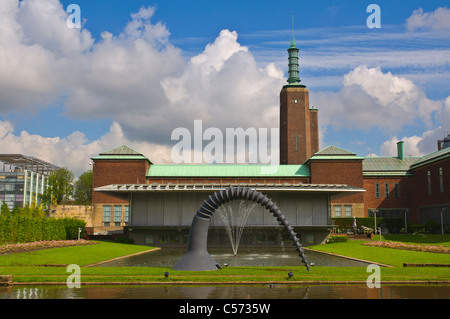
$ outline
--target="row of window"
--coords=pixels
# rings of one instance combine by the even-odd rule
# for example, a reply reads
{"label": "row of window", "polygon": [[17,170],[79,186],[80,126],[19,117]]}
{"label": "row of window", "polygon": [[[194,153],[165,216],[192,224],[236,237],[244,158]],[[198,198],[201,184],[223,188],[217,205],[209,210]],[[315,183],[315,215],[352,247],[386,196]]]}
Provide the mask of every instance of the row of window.
{"label": "row of window", "polygon": [[[444,182],[443,173],[443,169],[441,166],[439,169],[439,189],[440,193],[443,193],[444,191]],[[431,175],[431,171],[427,171],[428,192],[429,195],[433,194],[432,193],[432,186],[431,188],[432,182]]]}
{"label": "row of window", "polygon": [[[344,209],[343,210],[341,205],[334,205],[333,208],[334,214],[334,218],[338,218],[345,217],[347,218],[352,217],[352,206],[350,205],[343,205]],[[329,216],[331,219],[331,206],[329,206]]]}
{"label": "row of window", "polygon": [[[400,198],[399,185],[398,183],[394,183],[393,192],[391,195],[389,183],[385,181],[384,186],[384,196],[385,198],[389,198],[393,196],[393,198]],[[375,185],[375,197],[377,198],[381,198],[381,184],[377,182]]]}
{"label": "row of window", "polygon": [[[112,222],[113,223],[112,227],[113,226],[119,227],[123,225],[129,225],[130,221],[130,215],[129,206],[116,205],[114,206],[108,205],[104,205],[103,208],[103,226],[106,227],[110,227]],[[123,215],[122,212],[122,206],[123,208]]]}

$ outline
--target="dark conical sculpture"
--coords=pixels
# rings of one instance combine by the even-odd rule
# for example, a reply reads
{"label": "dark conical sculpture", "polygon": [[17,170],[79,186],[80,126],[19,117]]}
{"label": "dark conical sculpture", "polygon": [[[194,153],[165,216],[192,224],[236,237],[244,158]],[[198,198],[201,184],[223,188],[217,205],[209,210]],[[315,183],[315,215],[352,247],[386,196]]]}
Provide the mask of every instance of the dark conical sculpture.
{"label": "dark conical sculpture", "polygon": [[177,262],[173,268],[175,270],[214,270],[222,268],[218,264],[209,254],[207,250],[207,237],[210,220],[218,207],[227,202],[237,199],[241,199],[254,201],[270,211],[281,225],[288,231],[294,244],[308,271],[310,270],[306,257],[299,241],[293,229],[289,224],[286,218],[276,204],[271,201],[267,196],[260,192],[247,187],[231,187],[216,192],[208,197],[201,206],[194,217],[191,227],[189,236],[188,249],[185,255]]}

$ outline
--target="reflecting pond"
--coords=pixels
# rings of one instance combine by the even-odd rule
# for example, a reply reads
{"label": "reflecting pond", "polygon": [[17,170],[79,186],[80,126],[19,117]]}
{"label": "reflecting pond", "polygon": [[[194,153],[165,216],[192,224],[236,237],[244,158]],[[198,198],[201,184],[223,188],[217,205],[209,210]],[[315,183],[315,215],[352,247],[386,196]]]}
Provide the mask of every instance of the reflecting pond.
{"label": "reflecting pond", "polygon": [[26,286],[0,287],[0,299],[450,299],[450,286],[418,286],[414,285],[404,286],[383,286],[379,288],[370,288],[360,285],[303,286],[298,285],[265,285],[211,286],[128,286],[83,286],[79,288],[68,288],[64,286]]}
{"label": "reflecting pond", "polygon": [[[208,249],[210,254],[222,267],[227,263],[229,267],[248,266],[259,266],[263,267],[270,266],[303,266],[301,259],[294,248],[282,248],[278,247],[270,248],[247,248],[241,247],[235,257],[231,248],[212,248]],[[186,249],[164,248],[160,250],[133,256],[98,265],[102,267],[130,267],[134,266],[143,267],[173,267],[178,260],[185,254]],[[307,262],[316,267],[332,266],[335,267],[367,267],[368,263],[330,255],[314,251],[308,250],[304,252],[307,256]]]}

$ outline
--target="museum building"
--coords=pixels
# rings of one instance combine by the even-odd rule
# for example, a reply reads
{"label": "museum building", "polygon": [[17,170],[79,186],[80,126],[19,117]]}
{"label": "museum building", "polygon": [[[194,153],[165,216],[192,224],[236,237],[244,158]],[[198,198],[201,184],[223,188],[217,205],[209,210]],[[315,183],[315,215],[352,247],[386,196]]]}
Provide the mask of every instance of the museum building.
{"label": "museum building", "polygon": [[[332,145],[319,150],[318,110],[309,106],[309,91],[299,78],[298,49],[293,38],[288,52],[289,70],[288,84],[282,87],[280,94],[280,165],[220,164],[201,165],[187,164],[162,165],[154,164],[146,156],[128,146],[123,145],[101,153],[93,158],[93,216],[92,224],[96,232],[124,232],[138,244],[159,245],[187,245],[189,231],[193,218],[200,206],[208,196],[228,187],[249,187],[265,193],[282,211],[304,245],[323,243],[333,228],[330,218],[378,216],[388,218],[404,218],[406,223],[424,223],[434,221],[449,225],[450,194],[450,136],[438,143],[438,151],[422,157],[405,156],[403,141],[397,142],[397,156],[387,157],[361,157],[352,152]],[[253,207],[253,211],[246,223],[246,229],[240,245],[279,245],[284,239],[277,221],[261,207]],[[224,245],[228,243],[225,221],[216,214],[211,220],[208,241],[209,245]],[[242,203],[230,203],[231,209],[237,210]]]}

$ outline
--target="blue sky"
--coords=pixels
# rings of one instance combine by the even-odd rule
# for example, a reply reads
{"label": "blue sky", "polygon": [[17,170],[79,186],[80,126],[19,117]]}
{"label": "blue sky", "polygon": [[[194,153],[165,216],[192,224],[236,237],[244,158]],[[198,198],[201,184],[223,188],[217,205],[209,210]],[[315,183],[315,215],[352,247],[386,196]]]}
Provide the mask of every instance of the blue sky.
{"label": "blue sky", "polygon": [[[8,52],[0,60],[7,68],[0,68],[0,127],[0,147],[7,153],[18,152],[36,156],[70,168],[79,173],[88,168],[89,157],[126,142],[158,164],[170,161],[170,132],[177,127],[189,127],[195,119],[202,119],[207,127],[278,127],[278,94],[285,81],[287,69],[287,50],[291,35],[291,13],[295,14],[294,32],[300,52],[300,77],[309,90],[311,104],[318,109],[322,148],[332,143],[361,155],[393,155],[396,140],[405,140],[407,155],[422,155],[436,150],[436,140],[450,130],[450,7],[446,1],[235,1],[55,0],[23,0],[19,8],[17,0],[2,0],[0,10],[5,26],[0,33],[0,45]],[[65,10],[70,3],[81,7],[82,29],[68,30],[65,24]],[[374,2],[381,8],[381,28],[368,29],[366,7]],[[61,148],[66,154],[54,155]]]}

